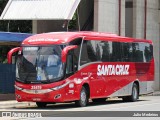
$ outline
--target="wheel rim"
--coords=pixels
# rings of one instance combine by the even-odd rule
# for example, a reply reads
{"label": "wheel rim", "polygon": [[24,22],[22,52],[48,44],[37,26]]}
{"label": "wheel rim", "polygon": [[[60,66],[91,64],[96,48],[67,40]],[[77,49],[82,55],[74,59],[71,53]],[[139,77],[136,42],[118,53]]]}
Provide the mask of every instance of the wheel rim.
{"label": "wheel rim", "polygon": [[135,86],[133,89],[133,97],[135,101],[137,99],[138,91],[137,93],[137,88]]}
{"label": "wheel rim", "polygon": [[86,104],[86,94],[84,90],[81,92],[81,100],[82,104]]}

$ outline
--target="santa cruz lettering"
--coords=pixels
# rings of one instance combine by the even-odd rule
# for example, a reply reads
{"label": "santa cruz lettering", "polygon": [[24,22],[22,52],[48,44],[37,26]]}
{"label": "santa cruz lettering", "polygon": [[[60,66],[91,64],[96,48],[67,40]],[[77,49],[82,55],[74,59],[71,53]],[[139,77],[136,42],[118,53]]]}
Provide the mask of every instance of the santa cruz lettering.
{"label": "santa cruz lettering", "polygon": [[98,65],[97,68],[97,74],[98,76],[107,75],[129,75],[129,67],[131,66],[127,65]]}

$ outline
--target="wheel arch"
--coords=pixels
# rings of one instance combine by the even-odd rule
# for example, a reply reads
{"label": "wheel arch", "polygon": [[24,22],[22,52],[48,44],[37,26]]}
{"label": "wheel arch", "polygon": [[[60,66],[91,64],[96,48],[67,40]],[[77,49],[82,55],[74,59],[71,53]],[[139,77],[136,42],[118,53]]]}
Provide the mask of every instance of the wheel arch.
{"label": "wheel arch", "polygon": [[84,86],[88,94],[88,98],[90,98],[90,87],[88,83],[84,83],[82,86],[83,88]]}
{"label": "wheel arch", "polygon": [[138,88],[138,96],[140,93],[140,84],[138,80],[137,80],[133,82],[132,87],[134,83],[135,84],[136,84]]}

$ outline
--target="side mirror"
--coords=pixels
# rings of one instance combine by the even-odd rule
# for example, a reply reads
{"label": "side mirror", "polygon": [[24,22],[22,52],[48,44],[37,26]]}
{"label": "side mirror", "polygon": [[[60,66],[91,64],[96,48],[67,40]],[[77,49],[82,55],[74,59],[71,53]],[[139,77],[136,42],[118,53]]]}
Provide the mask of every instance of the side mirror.
{"label": "side mirror", "polygon": [[20,47],[18,47],[11,49],[8,53],[7,55],[8,63],[9,64],[13,63],[12,62],[12,57],[13,53],[17,52],[18,50],[19,52]]}
{"label": "side mirror", "polygon": [[76,45],[69,45],[71,46],[67,46],[62,50],[61,57],[62,62],[65,63],[67,58],[67,55],[70,50],[75,49],[79,46]]}

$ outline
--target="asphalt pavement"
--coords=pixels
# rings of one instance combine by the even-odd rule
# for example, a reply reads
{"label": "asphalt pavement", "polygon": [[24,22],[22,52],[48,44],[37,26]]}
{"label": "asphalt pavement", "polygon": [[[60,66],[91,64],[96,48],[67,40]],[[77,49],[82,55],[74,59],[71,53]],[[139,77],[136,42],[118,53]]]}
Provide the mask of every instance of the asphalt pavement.
{"label": "asphalt pavement", "polygon": [[[15,99],[15,95],[13,94],[0,94],[0,109],[7,108],[12,108],[19,107],[28,106],[28,107],[32,106],[36,106],[35,102],[17,102]],[[154,91],[156,92],[146,95],[149,96],[160,96],[160,91]]]}
{"label": "asphalt pavement", "polygon": [[[123,120],[128,120],[127,117],[120,117],[121,116],[129,116],[134,117],[136,118],[132,120],[137,120],[138,117],[135,115],[142,115],[140,114],[151,115],[158,115],[158,117],[156,116],[152,116],[153,118],[146,116],[141,116],[140,119],[144,118],[144,120],[151,120],[149,119],[155,120],[159,120],[160,114],[160,91],[157,91],[151,94],[141,96],[139,100],[136,102],[123,102],[121,99],[117,98],[112,98],[103,103],[96,103],[90,102],[90,104],[86,107],[77,107],[72,103],[58,103],[53,105],[49,105],[45,108],[37,108],[36,104],[33,102],[17,102],[16,100],[12,100],[0,101],[0,111],[3,112],[11,113],[13,120],[16,114],[17,115],[22,114],[24,113],[28,115],[35,113],[35,114],[40,113],[42,117],[44,117],[48,119],[49,117],[53,117],[57,120],[57,117],[62,117],[64,119],[63,117],[67,117],[67,119],[69,115],[70,117],[75,116],[77,120],[78,120],[78,115],[80,120],[83,119],[80,117],[85,117],[85,115],[89,115],[91,118],[91,116],[97,119],[99,114],[101,119],[105,120],[107,118],[103,119],[104,116],[113,116],[109,119],[111,120],[115,120],[114,117],[119,119],[124,118]],[[17,118],[21,120],[21,117]],[[42,118],[36,118],[39,120]],[[28,112],[29,114],[25,113]],[[120,116],[119,117],[115,117],[118,116]],[[130,117],[129,120],[131,120]]]}

